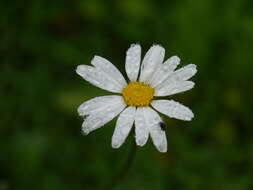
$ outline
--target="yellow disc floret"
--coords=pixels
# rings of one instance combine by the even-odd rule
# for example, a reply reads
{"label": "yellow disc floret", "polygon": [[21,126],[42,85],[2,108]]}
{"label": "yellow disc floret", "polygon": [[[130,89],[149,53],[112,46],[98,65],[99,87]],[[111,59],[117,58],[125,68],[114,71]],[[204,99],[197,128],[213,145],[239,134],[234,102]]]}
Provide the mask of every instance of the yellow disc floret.
{"label": "yellow disc floret", "polygon": [[149,86],[148,85],[141,82],[130,82],[123,90],[122,92],[125,103],[130,106],[148,106],[153,98],[154,94],[154,89]]}

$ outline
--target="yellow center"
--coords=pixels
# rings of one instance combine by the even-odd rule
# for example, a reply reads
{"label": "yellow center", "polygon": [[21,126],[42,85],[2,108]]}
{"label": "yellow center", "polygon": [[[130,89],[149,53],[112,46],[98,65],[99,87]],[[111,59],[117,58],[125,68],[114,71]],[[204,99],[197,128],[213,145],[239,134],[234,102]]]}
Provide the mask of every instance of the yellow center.
{"label": "yellow center", "polygon": [[123,90],[122,92],[125,103],[130,106],[148,106],[153,98],[154,93],[154,89],[147,85],[141,82],[130,82]]}

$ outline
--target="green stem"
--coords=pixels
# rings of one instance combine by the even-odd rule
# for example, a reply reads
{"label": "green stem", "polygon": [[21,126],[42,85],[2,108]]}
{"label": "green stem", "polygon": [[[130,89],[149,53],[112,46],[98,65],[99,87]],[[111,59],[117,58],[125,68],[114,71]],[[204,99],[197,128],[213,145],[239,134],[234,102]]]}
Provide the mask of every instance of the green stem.
{"label": "green stem", "polygon": [[110,183],[108,183],[108,185],[102,190],[112,190],[120,181],[121,180],[125,177],[131,167],[132,164],[136,153],[137,147],[134,141],[133,142],[130,148],[129,154],[126,160],[126,161],[121,169],[117,175],[113,177]]}

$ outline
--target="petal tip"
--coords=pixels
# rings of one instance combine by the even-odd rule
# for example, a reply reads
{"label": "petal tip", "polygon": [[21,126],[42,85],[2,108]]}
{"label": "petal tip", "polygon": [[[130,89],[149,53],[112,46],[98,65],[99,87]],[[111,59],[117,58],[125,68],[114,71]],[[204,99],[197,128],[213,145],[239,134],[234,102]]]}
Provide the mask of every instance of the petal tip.
{"label": "petal tip", "polygon": [[140,48],[141,47],[139,43],[132,43],[130,46],[130,48]]}
{"label": "petal tip", "polygon": [[155,47],[159,47],[163,48],[163,46],[157,43],[153,43],[152,48]]}
{"label": "petal tip", "polygon": [[75,70],[77,74],[81,74],[80,73],[82,66],[83,65],[79,65],[75,68],[77,69]]}
{"label": "petal tip", "polygon": [[188,113],[190,114],[185,117],[185,121],[189,121],[193,120],[194,116],[193,112],[190,110],[189,109],[190,112]]}
{"label": "petal tip", "polygon": [[159,147],[158,151],[162,153],[166,153],[167,151],[167,146],[165,147]]}
{"label": "petal tip", "polygon": [[98,62],[101,57],[97,55],[94,55],[94,56],[91,61],[91,65],[95,66],[96,65],[95,62],[96,64],[97,60]]}
{"label": "petal tip", "polygon": [[189,64],[188,66],[191,67],[194,71],[194,75],[197,71],[197,65],[195,64]]}
{"label": "petal tip", "polygon": [[91,68],[91,66],[85,65],[78,65],[76,69],[76,73],[81,76],[85,76],[87,74],[88,70],[92,69]]}
{"label": "petal tip", "polygon": [[116,149],[120,148],[121,145],[119,143],[113,142],[111,144],[112,148]]}
{"label": "petal tip", "polygon": [[82,128],[82,133],[83,135],[87,135],[91,132],[87,130],[88,129]]}
{"label": "petal tip", "polygon": [[145,145],[145,141],[143,140],[136,140],[136,145],[141,147]]}
{"label": "petal tip", "polygon": [[180,56],[175,55],[170,58],[173,59],[177,64],[177,66],[180,62],[182,60],[178,57]]}

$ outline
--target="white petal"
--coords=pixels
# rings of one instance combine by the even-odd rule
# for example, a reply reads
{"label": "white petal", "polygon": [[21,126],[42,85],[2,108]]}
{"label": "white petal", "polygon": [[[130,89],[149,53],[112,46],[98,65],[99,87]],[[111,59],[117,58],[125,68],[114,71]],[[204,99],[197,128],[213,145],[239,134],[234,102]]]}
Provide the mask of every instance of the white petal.
{"label": "white petal", "polygon": [[152,109],[148,107],[146,110],[149,120],[150,125],[149,127],[150,135],[152,139],[153,143],[157,149],[161,152],[167,152],[167,140],[165,131],[161,128],[160,124],[162,121],[162,120],[158,114],[157,112]]}
{"label": "white petal", "polygon": [[108,106],[109,105],[113,104],[115,102],[120,102],[122,98],[121,96],[115,95],[110,95],[108,96],[104,96],[96,97],[85,102],[81,104],[78,108],[78,112],[80,116],[86,116],[92,114],[98,110]]}
{"label": "white petal", "polygon": [[140,77],[139,81],[144,82],[146,82],[153,74],[156,69],[162,64],[164,57],[165,53],[165,49],[162,47],[158,45],[154,45],[149,49],[144,58],[142,63]]}
{"label": "white petal", "polygon": [[182,120],[189,121],[194,117],[194,115],[191,110],[187,107],[179,103],[172,100],[153,100],[151,104],[156,110],[172,118],[174,118]]}
{"label": "white petal", "polygon": [[126,106],[122,97],[118,96],[118,98],[115,98],[113,102],[108,103],[108,104],[101,107],[96,108],[89,112],[89,115],[85,119],[82,125],[83,132],[86,134],[97,129],[101,127],[110,121],[120,113]]}
{"label": "white petal", "polygon": [[197,66],[193,64],[189,64],[184,67],[180,68],[180,69],[175,71],[174,73],[175,77],[176,77],[181,80],[186,80],[190,79],[193,75],[195,75],[197,71],[196,67]]}
{"label": "white petal", "polygon": [[179,93],[192,89],[194,87],[195,83],[191,81],[173,81],[170,83],[166,83],[161,86],[156,87],[155,92],[155,96],[167,96]]}
{"label": "white petal", "polygon": [[150,84],[153,88],[163,82],[167,77],[171,75],[176,68],[177,66],[180,62],[180,58],[176,56],[172,56],[166,61],[156,70],[154,74],[150,80]]}
{"label": "white petal", "polygon": [[136,81],[138,77],[140,65],[141,57],[141,46],[137,44],[132,44],[130,48],[127,51],[126,55],[125,66],[126,72],[130,81]]}
{"label": "white petal", "polygon": [[120,93],[122,91],[122,87],[114,78],[101,70],[91,66],[85,65],[79,65],[76,70],[77,74],[78,74],[87,81],[96,86],[102,89],[112,92]]}
{"label": "white petal", "polygon": [[126,86],[127,84],[123,76],[119,70],[110,62],[106,59],[102,57],[98,56],[94,56],[93,60],[91,62],[92,65],[106,73],[108,75],[112,77],[115,82],[119,83],[120,87],[122,88]]}
{"label": "white petal", "polygon": [[142,146],[145,145],[148,139],[149,133],[149,129],[148,124],[149,126],[148,120],[148,116],[147,116],[145,111],[146,107],[138,107],[136,112],[135,121],[135,137],[136,143],[138,146]]}
{"label": "white petal", "polygon": [[115,148],[119,148],[125,141],[133,125],[135,117],[136,109],[135,107],[128,107],[120,114],[117,120],[116,126],[113,134],[112,141],[112,147]]}
{"label": "white petal", "polygon": [[177,70],[168,77],[165,80],[155,87],[155,96],[166,96],[182,92],[189,90],[194,87],[194,82],[190,81],[185,81],[188,80],[190,78],[197,72],[196,65],[192,64],[190,64],[186,66],[178,70]]}

